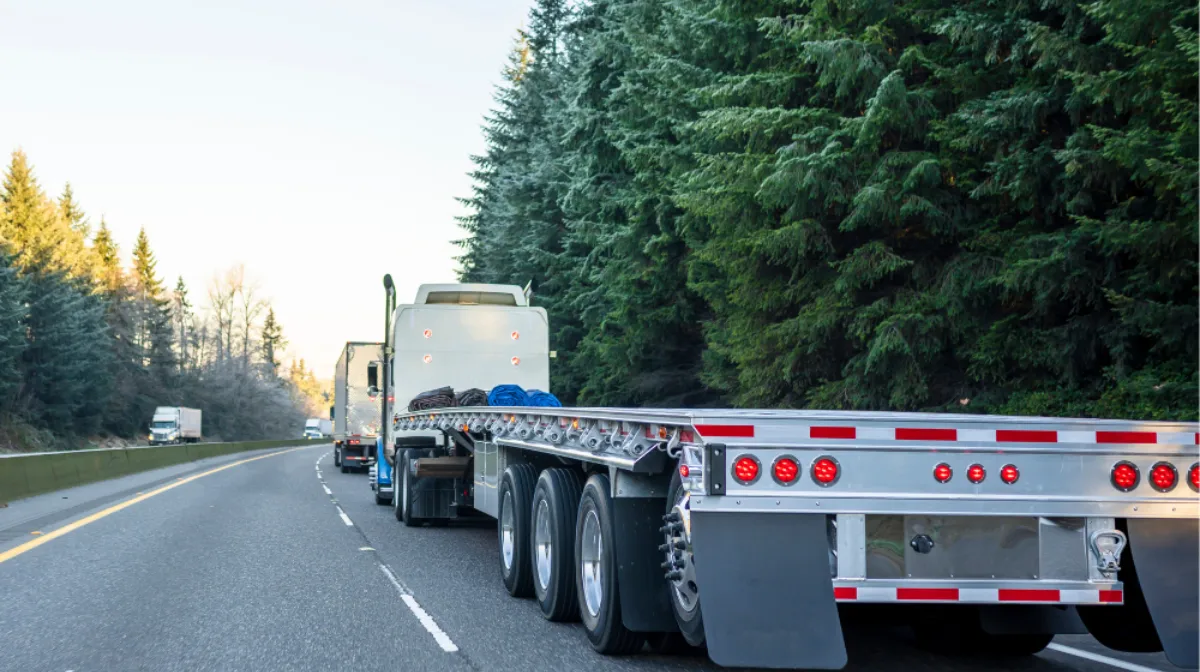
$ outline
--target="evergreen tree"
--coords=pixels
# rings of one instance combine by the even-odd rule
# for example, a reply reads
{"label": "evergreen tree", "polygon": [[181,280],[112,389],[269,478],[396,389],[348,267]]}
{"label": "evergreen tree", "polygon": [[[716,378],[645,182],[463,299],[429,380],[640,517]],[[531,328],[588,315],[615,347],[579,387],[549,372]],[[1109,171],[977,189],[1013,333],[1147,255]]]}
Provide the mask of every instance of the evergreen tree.
{"label": "evergreen tree", "polygon": [[137,338],[143,362],[159,380],[164,380],[170,376],[175,365],[173,323],[170,300],[165,296],[165,289],[157,274],[157,263],[149,245],[148,237],[143,227],[139,232],[133,251],[133,272],[134,294],[139,304]]}
{"label": "evergreen tree", "polygon": [[26,345],[25,323],[26,284],[13,266],[11,258],[7,252],[0,250],[0,408],[11,409],[22,381],[22,358]]}
{"label": "evergreen tree", "polygon": [[182,276],[179,276],[172,297],[172,313],[174,328],[175,341],[177,345],[178,361],[181,373],[187,368],[189,360],[189,346],[192,340],[190,329],[193,318],[192,311],[192,305],[188,298],[188,291]]}
{"label": "evergreen tree", "polygon": [[282,328],[276,319],[273,307],[269,309],[262,328],[261,341],[262,354],[267,373],[271,377],[277,377],[280,364],[278,360],[279,354],[287,347],[287,340],[283,337]]}

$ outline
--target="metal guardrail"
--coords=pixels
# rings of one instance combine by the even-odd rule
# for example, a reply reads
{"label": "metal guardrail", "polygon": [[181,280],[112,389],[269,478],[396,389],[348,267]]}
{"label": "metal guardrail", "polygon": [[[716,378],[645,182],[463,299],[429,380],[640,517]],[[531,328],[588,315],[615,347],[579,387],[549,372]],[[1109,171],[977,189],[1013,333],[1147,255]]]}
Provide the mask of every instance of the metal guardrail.
{"label": "metal guardrail", "polygon": [[253,450],[318,443],[324,440],[288,439],[240,442],[200,443],[150,447],[139,447],[0,455],[0,504],[62,489],[168,466],[214,457]]}

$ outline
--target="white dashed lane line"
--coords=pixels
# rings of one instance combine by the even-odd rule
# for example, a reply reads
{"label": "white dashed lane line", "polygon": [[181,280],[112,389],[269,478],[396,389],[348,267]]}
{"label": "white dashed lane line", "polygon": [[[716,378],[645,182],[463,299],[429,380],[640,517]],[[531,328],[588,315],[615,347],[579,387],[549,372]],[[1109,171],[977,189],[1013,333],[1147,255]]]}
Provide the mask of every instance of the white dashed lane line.
{"label": "white dashed lane line", "polygon": [[1163,672],[1160,670],[1132,663],[1052,642],[1046,648],[1061,653],[1108,665],[1113,667],[1131,672]]}
{"label": "white dashed lane line", "polygon": [[[359,550],[375,553],[377,565],[397,591],[404,603],[422,625],[433,637],[441,649],[448,653],[455,653],[459,651],[458,647],[416,600],[412,593],[396,576],[387,564],[381,561],[375,549],[369,546],[362,546]],[[346,514],[337,503],[330,488],[325,483],[320,472],[320,462],[330,453],[325,453],[318,458],[316,466],[317,477],[325,492],[329,496],[338,514],[346,526],[353,526],[353,522]]]}

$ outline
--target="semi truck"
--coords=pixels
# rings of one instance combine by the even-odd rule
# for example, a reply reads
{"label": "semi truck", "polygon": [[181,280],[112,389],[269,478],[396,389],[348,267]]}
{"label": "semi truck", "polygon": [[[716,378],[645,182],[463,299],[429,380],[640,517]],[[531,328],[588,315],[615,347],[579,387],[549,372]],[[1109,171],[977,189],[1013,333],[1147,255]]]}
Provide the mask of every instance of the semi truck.
{"label": "semi truck", "polygon": [[302,437],[310,439],[318,439],[328,437],[332,435],[332,421],[320,418],[307,418]]}
{"label": "semi truck", "polygon": [[373,458],[373,451],[381,424],[382,398],[377,389],[370,385],[369,379],[377,376],[382,357],[382,344],[375,342],[346,342],[336,364],[334,387],[334,405],[331,410],[334,444],[334,463],[344,474],[352,470],[366,470]]}
{"label": "semi truck", "polygon": [[546,389],[550,357],[546,316],[514,285],[423,285],[414,304],[397,306],[391,277],[385,277],[385,379],[396,392],[378,449],[391,470],[394,516],[410,528],[480,513],[497,520],[499,577],[513,597],[532,597],[550,621],[581,621],[591,646],[602,655],[630,654],[645,646],[699,645],[720,666],[780,669],[841,669],[847,662],[840,617],[847,610],[871,610],[915,629],[918,641],[934,649],[1026,656],[1043,650],[1056,634],[1087,634],[1118,651],[1163,651],[1174,666],[1197,667],[1200,566],[1200,423],[885,412],[754,409],[455,407],[408,411],[407,400],[424,389],[518,384]]}
{"label": "semi truck", "polygon": [[157,407],[152,417],[148,437],[150,445],[159,445],[198,442],[202,435],[202,412],[198,409],[179,407]]}

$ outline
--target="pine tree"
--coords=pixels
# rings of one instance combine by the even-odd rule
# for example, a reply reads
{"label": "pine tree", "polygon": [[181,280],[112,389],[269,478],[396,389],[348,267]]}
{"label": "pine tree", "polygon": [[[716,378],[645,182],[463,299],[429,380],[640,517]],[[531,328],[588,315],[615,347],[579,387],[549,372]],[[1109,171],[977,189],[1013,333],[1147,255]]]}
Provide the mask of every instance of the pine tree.
{"label": "pine tree", "polygon": [[174,328],[175,340],[177,347],[179,368],[181,373],[187,368],[189,361],[189,345],[192,339],[190,329],[193,318],[192,311],[192,305],[188,298],[188,291],[182,276],[179,276],[172,297],[172,315]]}
{"label": "pine tree", "polygon": [[7,252],[0,250],[0,408],[11,409],[14,405],[14,399],[22,381],[22,358],[26,345],[25,325],[27,292],[26,283],[17,273]]}
{"label": "pine tree", "polygon": [[269,377],[277,377],[280,364],[277,357],[287,347],[287,340],[283,337],[282,328],[276,318],[273,307],[270,307],[264,322],[261,335],[261,344],[263,360]]}
{"label": "pine tree", "polygon": [[174,352],[174,334],[172,325],[171,302],[165,295],[165,289],[157,274],[157,263],[149,245],[148,237],[143,227],[139,232],[133,251],[133,280],[135,297],[139,305],[138,316],[137,343],[140,349],[143,363],[158,380],[165,382],[172,375],[176,362]]}

